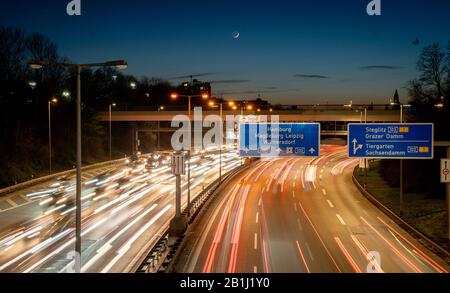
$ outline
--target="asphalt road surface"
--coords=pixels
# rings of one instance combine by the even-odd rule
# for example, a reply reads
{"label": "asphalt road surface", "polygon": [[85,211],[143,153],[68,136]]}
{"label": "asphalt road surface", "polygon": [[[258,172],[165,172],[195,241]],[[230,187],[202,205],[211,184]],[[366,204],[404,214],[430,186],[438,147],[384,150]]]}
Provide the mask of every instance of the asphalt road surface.
{"label": "asphalt road surface", "polygon": [[421,245],[362,196],[351,180],[352,172],[358,161],[347,158],[346,147],[336,146],[324,146],[320,157],[315,159],[297,158],[280,158],[257,163],[229,183],[198,222],[194,232],[200,235],[192,241],[187,258],[187,263],[181,265],[179,271],[192,272],[250,273],[271,272],[301,272],[305,273],[328,272],[332,273],[339,272],[361,273],[370,272],[448,272],[448,266],[438,257]]}
{"label": "asphalt road surface", "polygon": [[[158,239],[167,226],[175,211],[175,179],[168,164],[147,170],[143,161],[129,166],[124,166],[113,169],[104,174],[93,174],[84,178],[82,196],[82,272],[128,272],[142,253]],[[17,192],[28,202],[0,212],[0,272],[73,272],[74,256],[74,199],[75,189],[73,178],[66,181],[44,183],[30,190]],[[193,198],[207,185],[218,178],[219,154],[214,151],[203,155],[193,155],[191,169],[191,197]],[[223,153],[223,174],[241,164],[240,160],[235,152],[227,151]],[[182,205],[186,206],[187,196],[187,176],[183,176],[182,187]]]}

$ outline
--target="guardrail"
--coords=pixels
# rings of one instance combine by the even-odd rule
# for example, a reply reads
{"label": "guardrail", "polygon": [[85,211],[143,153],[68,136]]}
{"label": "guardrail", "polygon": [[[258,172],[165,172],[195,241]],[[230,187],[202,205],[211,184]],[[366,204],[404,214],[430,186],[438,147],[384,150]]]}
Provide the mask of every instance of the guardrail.
{"label": "guardrail", "polygon": [[[155,244],[141,261],[138,263],[138,267],[133,271],[137,273],[161,273],[166,271],[175,257],[177,251],[180,246],[183,239],[182,236],[176,239],[175,243],[171,244],[169,242],[169,224],[167,224],[165,231]],[[215,192],[220,185],[228,181],[241,171],[247,167],[245,165],[237,168],[229,172],[222,176],[222,180],[218,179],[209,185],[197,195],[193,201],[183,210],[182,215],[187,217],[188,223],[191,224],[195,219],[206,203]]]}
{"label": "guardrail", "polygon": [[[76,171],[76,169],[69,170],[41,177],[24,182],[4,188],[5,189],[0,189],[0,196],[19,190],[35,185],[39,184],[43,182],[63,176],[74,174]],[[112,165],[117,165],[121,163],[124,163],[126,159],[121,159],[110,161],[108,161],[82,167],[82,171],[85,171],[102,167]]]}
{"label": "guardrail", "polygon": [[385,214],[388,216],[401,227],[406,230],[416,238],[419,239],[422,244],[426,246],[437,254],[444,258],[447,263],[450,263],[450,253],[445,249],[436,243],[428,237],[408,223],[399,216],[394,212],[384,205],[372,195],[369,191],[365,190],[363,186],[359,182],[356,178],[355,174],[358,166],[354,170],[352,176],[352,180],[361,193],[371,202],[377,207]]}

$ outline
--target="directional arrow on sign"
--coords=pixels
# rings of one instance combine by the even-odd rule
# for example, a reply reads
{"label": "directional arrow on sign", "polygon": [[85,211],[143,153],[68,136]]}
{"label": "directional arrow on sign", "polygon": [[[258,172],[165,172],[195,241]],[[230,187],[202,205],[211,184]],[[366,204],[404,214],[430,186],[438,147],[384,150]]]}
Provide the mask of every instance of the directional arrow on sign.
{"label": "directional arrow on sign", "polygon": [[358,145],[358,142],[356,138],[355,139],[354,138],[352,142],[353,144],[353,154],[356,154],[359,149],[362,149],[363,145],[361,144]]}
{"label": "directional arrow on sign", "polygon": [[312,154],[316,151],[314,150],[316,149],[312,148],[308,151]]}

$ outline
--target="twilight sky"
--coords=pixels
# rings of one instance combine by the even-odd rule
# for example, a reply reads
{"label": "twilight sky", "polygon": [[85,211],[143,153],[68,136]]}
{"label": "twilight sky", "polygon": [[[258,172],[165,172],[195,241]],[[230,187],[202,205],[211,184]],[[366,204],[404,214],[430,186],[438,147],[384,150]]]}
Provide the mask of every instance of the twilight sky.
{"label": "twilight sky", "polygon": [[[77,62],[90,62],[114,59],[126,59],[130,65],[126,73],[167,79],[175,83],[184,81],[177,76],[208,73],[198,79],[213,82],[213,92],[226,98],[256,98],[258,94],[274,103],[293,104],[316,103],[344,103],[351,99],[356,103],[366,102],[385,103],[398,87],[402,99],[406,94],[404,87],[407,81],[417,76],[415,64],[422,47],[436,41],[446,46],[450,38],[450,0],[382,0],[382,16],[370,17],[366,14],[366,6],[370,0],[303,0],[287,1],[211,0],[207,1],[143,0],[82,0],[82,16],[71,17],[66,14],[66,6],[69,0],[12,1],[0,0],[0,25],[19,27],[29,32],[42,32],[58,44],[61,54]],[[232,35],[236,30],[241,36],[235,40]],[[417,38],[421,41],[418,46],[411,43]]]}

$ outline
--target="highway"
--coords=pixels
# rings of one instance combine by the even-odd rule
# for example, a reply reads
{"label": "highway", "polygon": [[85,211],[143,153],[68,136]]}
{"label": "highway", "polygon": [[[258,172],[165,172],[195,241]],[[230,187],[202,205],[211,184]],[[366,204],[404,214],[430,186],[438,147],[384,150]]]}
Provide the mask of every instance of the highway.
{"label": "highway", "polygon": [[320,157],[314,159],[300,158],[279,158],[256,163],[237,177],[230,181],[220,192],[203,216],[196,223],[191,232],[197,236],[187,243],[186,261],[177,266],[176,271],[181,272],[260,273],[265,272],[288,273],[298,272],[307,273],[322,273],[409,272],[413,273],[432,272],[447,272],[449,268],[442,260],[416,241],[361,195],[351,179],[353,170],[358,162],[347,157],[345,146],[326,145],[322,147]]}
{"label": "highway", "polygon": [[[84,176],[82,195],[82,272],[129,272],[136,261],[159,237],[166,228],[175,211],[175,179],[167,163],[152,169],[146,168],[146,164],[144,160],[131,165],[121,166],[101,174],[91,174],[94,176]],[[70,178],[65,181],[48,182],[24,191],[17,192],[27,203],[0,211],[0,272],[73,272],[74,256],[74,196],[75,192],[74,179]],[[218,178],[219,158],[217,151],[194,155],[191,160],[191,197],[193,198],[207,185]],[[235,152],[230,150],[223,153],[223,174],[242,164]],[[182,205],[186,207],[187,195],[187,176],[183,176],[182,187]]]}

